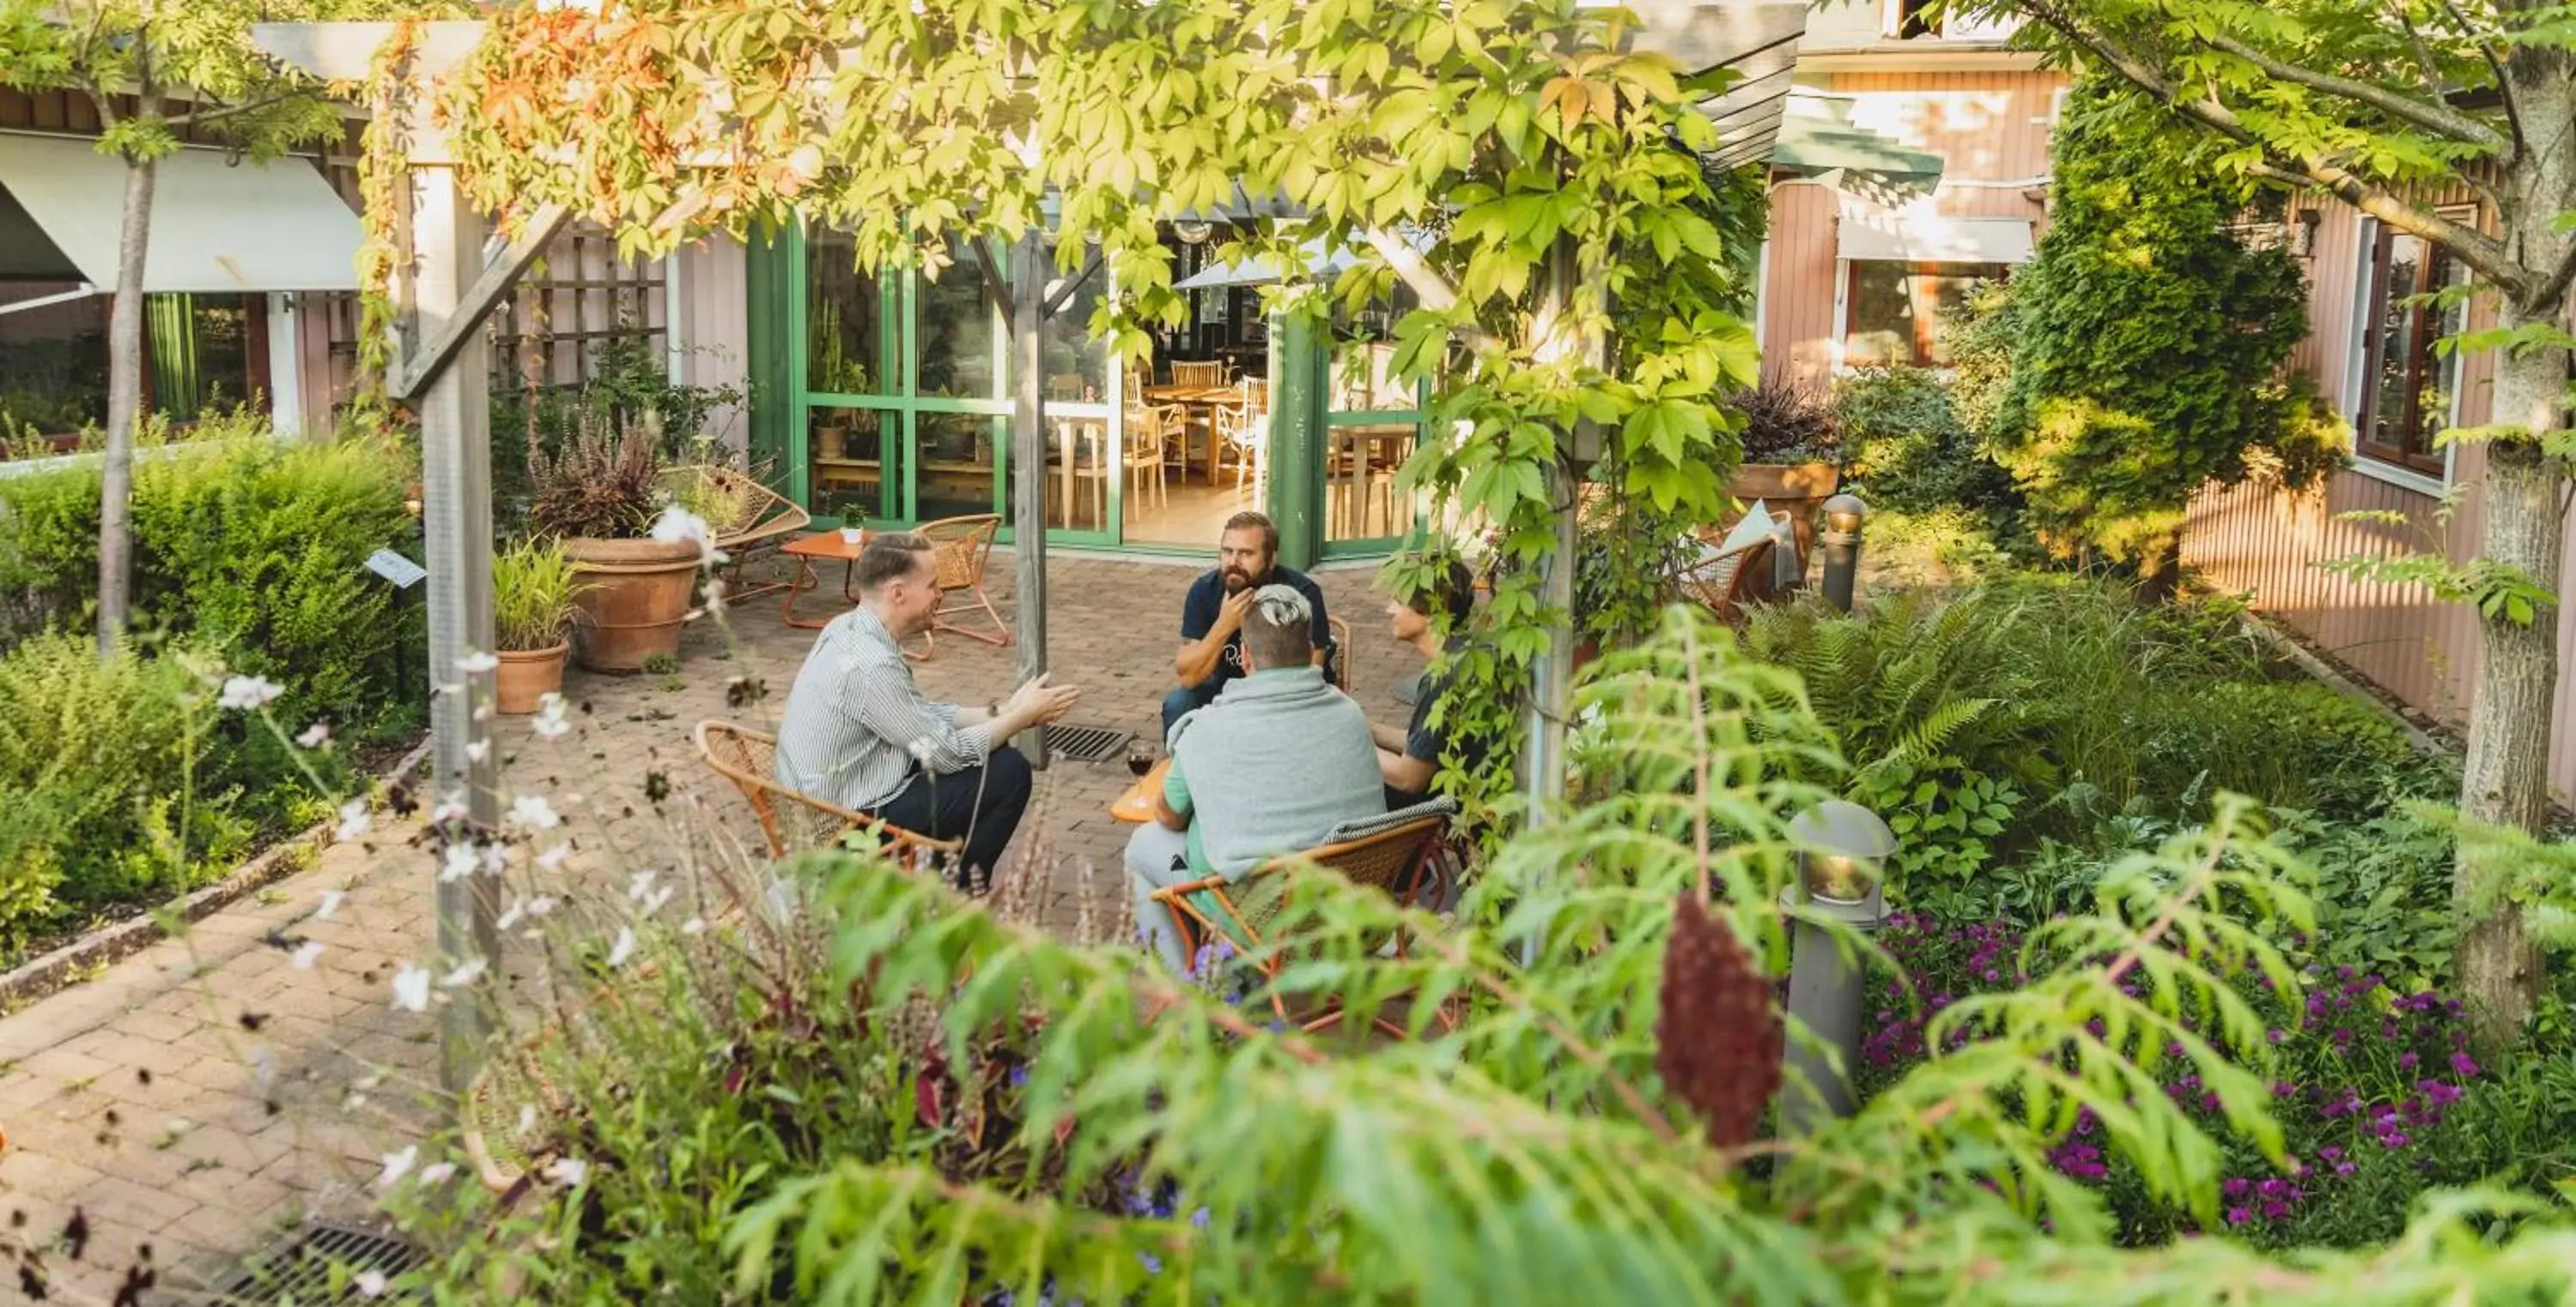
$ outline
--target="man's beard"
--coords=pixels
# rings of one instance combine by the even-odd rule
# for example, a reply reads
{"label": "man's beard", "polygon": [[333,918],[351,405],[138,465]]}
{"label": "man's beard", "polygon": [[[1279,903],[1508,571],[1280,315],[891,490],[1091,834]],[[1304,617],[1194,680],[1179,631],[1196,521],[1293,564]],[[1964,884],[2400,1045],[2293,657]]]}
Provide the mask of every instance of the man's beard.
{"label": "man's beard", "polygon": [[1250,587],[1254,582],[1254,577],[1249,573],[1236,569],[1225,569],[1222,575],[1225,588],[1230,593],[1235,593]]}

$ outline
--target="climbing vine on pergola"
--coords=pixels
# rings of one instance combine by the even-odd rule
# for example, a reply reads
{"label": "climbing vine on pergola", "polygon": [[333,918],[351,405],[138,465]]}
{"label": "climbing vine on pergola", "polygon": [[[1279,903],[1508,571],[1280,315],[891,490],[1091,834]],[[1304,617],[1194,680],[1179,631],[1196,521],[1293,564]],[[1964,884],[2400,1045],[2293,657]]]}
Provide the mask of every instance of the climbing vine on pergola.
{"label": "climbing vine on pergola", "polygon": [[[1184,309],[1155,223],[1251,194],[1298,213],[1228,251],[1293,265],[1311,241],[1364,252],[1333,286],[1273,291],[1287,312],[1316,315],[1411,284],[1421,305],[1398,324],[1398,368],[1433,383],[1430,438],[1404,473],[1449,520],[1486,520],[1501,536],[1488,654],[1469,660],[1453,710],[1503,716],[1564,613],[1547,610],[1533,579],[1572,493],[1563,452],[1593,433],[1623,492],[1669,512],[1715,514],[1737,449],[1723,398],[1752,380],[1756,348],[1734,307],[1750,298],[1727,254],[1756,236],[1715,225],[1698,153],[1715,145],[1713,126],[1691,107],[1721,87],[1687,82],[1667,58],[1620,51],[1619,11],[1540,0],[609,0],[600,14],[519,6],[495,13],[478,55],[450,84],[443,108],[466,185],[503,222],[555,203],[608,227],[631,253],[660,254],[709,231],[811,221],[851,232],[865,270],[912,260],[935,276],[972,239],[1019,239],[1051,209],[1058,267],[1072,272],[1097,253],[1118,273],[1090,328],[1132,356],[1146,353],[1150,323],[1178,321]],[[1443,235],[1422,255],[1400,233],[1421,227]]]}

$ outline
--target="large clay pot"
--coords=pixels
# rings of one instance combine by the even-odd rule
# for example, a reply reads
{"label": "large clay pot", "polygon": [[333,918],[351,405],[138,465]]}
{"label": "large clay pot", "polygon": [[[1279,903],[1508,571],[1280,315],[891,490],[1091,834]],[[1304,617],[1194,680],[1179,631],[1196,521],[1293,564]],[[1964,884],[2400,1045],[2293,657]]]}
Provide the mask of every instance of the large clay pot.
{"label": "large clay pot", "polygon": [[[1739,464],[1729,483],[1729,492],[1745,507],[1760,498],[1772,510],[1789,514],[1795,530],[1801,568],[1811,553],[1817,513],[1824,501],[1838,489],[1839,471],[1834,464],[1820,462],[1801,464]],[[1722,525],[1719,536],[1734,525],[1732,520]]]}
{"label": "large clay pot", "polygon": [[550,648],[530,651],[500,650],[496,655],[499,664],[495,673],[495,711],[505,715],[522,715],[536,713],[545,694],[560,692],[570,647],[568,642],[559,642]]}
{"label": "large clay pot", "polygon": [[677,652],[700,565],[701,549],[695,541],[572,538],[562,541],[563,554],[574,564],[580,586],[575,597],[574,656],[583,667],[596,671],[625,672],[640,671],[648,660]]}

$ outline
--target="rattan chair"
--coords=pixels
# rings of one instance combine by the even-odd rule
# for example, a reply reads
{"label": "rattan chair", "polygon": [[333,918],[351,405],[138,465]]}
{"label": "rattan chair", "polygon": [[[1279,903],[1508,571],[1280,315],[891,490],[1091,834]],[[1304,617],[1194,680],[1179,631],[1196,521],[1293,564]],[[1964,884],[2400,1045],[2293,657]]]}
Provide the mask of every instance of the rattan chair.
{"label": "rattan chair", "polygon": [[[906,650],[906,656],[918,660],[935,654],[935,633],[945,631],[997,647],[1007,647],[1014,641],[1010,629],[982,588],[988,562],[1002,519],[999,514],[981,514],[943,519],[923,524],[916,531],[932,543],[942,601],[929,630],[923,632],[924,649],[918,656]],[[979,612],[991,623],[991,632],[956,625],[948,620],[951,615]]]}
{"label": "rattan chair", "polygon": [[[1168,909],[1179,927],[1184,953],[1196,958],[1204,944],[1222,937],[1241,950],[1272,985],[1270,999],[1276,1016],[1311,1034],[1340,1025],[1347,1015],[1338,1000],[1328,999],[1302,1018],[1294,1017],[1276,984],[1291,958],[1266,946],[1264,932],[1285,902],[1292,877],[1327,869],[1360,886],[1382,889],[1400,903],[1411,907],[1434,882],[1434,863],[1447,838],[1452,808],[1446,800],[1434,800],[1418,809],[1424,814],[1396,822],[1364,836],[1326,845],[1268,863],[1236,882],[1217,875],[1160,889],[1152,897]],[[1379,1014],[1371,1022],[1379,1031],[1401,1039],[1408,1030]],[[1410,941],[1400,932],[1391,941],[1400,957]],[[1455,1026],[1445,1004],[1437,1019],[1444,1030]]]}
{"label": "rattan chair", "polygon": [[1705,606],[1719,619],[1733,625],[1742,624],[1745,606],[1771,598],[1775,588],[1771,585],[1773,540],[1767,538],[1707,554],[1685,568],[1675,579],[1682,597]]}
{"label": "rattan chair", "polygon": [[784,787],[774,779],[775,737],[719,719],[699,722],[692,737],[706,765],[737,787],[758,815],[772,857],[782,857],[796,849],[826,848],[841,844],[855,832],[866,832],[917,871],[944,858],[954,859],[962,850],[964,841],[920,835]]}
{"label": "rattan chair", "polygon": [[724,520],[708,520],[714,546],[728,556],[724,577],[726,598],[730,603],[786,589],[788,581],[769,581],[746,585],[742,578],[747,564],[811,525],[810,512],[743,471],[711,465],[686,465],[667,470],[660,479],[664,488],[703,485],[710,493],[693,496],[702,507],[733,505],[733,512],[717,514]]}
{"label": "rattan chair", "polygon": [[1226,385],[1227,364],[1221,361],[1205,362],[1174,362],[1171,366],[1172,385],[1210,389]]}
{"label": "rattan chair", "polygon": [[1352,692],[1353,680],[1352,662],[1354,655],[1349,624],[1343,618],[1328,615],[1328,627],[1334,643],[1336,656],[1332,659],[1335,683],[1346,695]]}

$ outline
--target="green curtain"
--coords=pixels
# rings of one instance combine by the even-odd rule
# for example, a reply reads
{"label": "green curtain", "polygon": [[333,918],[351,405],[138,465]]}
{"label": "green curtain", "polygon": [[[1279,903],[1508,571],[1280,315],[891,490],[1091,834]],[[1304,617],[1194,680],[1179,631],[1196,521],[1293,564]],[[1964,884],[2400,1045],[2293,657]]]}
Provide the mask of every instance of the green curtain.
{"label": "green curtain", "polygon": [[195,296],[188,294],[162,294],[145,296],[147,330],[149,334],[154,411],[170,421],[194,420],[204,400],[201,392],[194,324]]}

